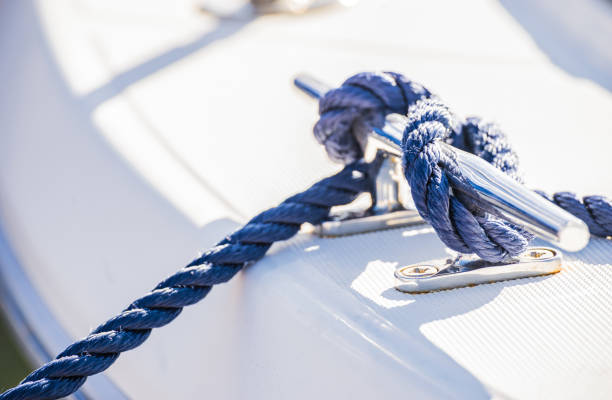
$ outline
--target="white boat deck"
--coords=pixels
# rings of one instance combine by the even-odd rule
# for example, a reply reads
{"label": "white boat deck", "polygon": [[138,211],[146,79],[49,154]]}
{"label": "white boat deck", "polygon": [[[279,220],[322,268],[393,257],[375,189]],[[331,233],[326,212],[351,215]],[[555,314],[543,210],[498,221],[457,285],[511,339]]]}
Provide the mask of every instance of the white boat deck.
{"label": "white boat deck", "polygon": [[[612,195],[609,158],[612,145],[612,5],[597,0],[516,2],[487,0],[410,2],[406,1],[363,1],[354,7],[322,9],[300,16],[272,15],[249,18],[244,12],[219,20],[197,10],[197,1],[5,1],[0,19],[0,76],[5,77],[0,95],[0,220],[5,241],[0,259],[6,292],[40,349],[34,356],[49,357],[111,316],[250,217],[337,170],[310,134],[318,107],[291,87],[294,75],[305,70],[335,85],[355,72],[381,69],[401,72],[435,90],[458,114],[482,116],[501,123],[519,153],[528,185],[550,192],[569,189],[580,193]],[[581,253],[569,254],[561,274],[414,296],[392,290],[394,266],[442,257],[447,253],[430,228],[423,226],[336,239],[321,239],[305,234],[273,248],[267,257],[187,310],[172,324],[154,332],[143,346],[120,357],[104,376],[91,379],[84,391],[93,397],[168,398],[382,398],[407,395],[417,398],[580,398],[609,398],[612,392],[612,241],[595,238]]]}

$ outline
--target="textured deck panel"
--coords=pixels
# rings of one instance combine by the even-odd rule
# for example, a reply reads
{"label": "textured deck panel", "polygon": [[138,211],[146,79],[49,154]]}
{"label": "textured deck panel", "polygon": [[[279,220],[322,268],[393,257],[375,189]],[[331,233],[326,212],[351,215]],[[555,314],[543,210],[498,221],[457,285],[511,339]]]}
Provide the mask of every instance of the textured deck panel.
{"label": "textured deck panel", "polygon": [[[301,248],[319,247],[302,255],[321,271],[329,276],[342,288],[350,287],[363,304],[384,318],[388,324],[411,335],[423,347],[433,346],[451,357],[496,393],[512,398],[578,398],[586,392],[593,398],[608,398],[611,390],[612,352],[611,342],[612,304],[610,289],[612,282],[612,241],[595,238],[584,251],[566,256],[562,271],[552,276],[524,279],[419,295],[410,295],[394,290],[394,267],[446,256],[442,248],[430,248],[435,236],[431,229],[413,228],[377,233],[375,241],[369,234],[331,240],[306,240]],[[300,244],[296,244],[295,256],[299,257]],[[391,341],[397,346],[402,346],[401,341]]]}

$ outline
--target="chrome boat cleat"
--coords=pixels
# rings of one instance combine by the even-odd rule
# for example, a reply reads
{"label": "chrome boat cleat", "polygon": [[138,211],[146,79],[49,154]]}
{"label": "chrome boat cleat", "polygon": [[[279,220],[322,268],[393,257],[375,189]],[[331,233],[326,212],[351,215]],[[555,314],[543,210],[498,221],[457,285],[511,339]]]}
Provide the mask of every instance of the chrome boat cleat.
{"label": "chrome boat cleat", "polygon": [[399,159],[379,150],[376,155],[380,164],[378,170],[370,204],[365,208],[359,208],[359,201],[347,206],[332,208],[330,220],[314,227],[314,232],[320,236],[329,237],[341,236],[425,223],[414,207],[407,182],[403,177],[401,166]]}
{"label": "chrome boat cleat", "polygon": [[361,213],[351,212],[345,212],[333,213],[332,209],[331,219],[313,227],[313,233],[323,237],[335,237],[401,227],[422,224],[424,221],[416,210],[400,210],[387,213],[377,214],[371,213],[369,209]]}
{"label": "chrome boat cleat", "polygon": [[[482,204],[486,205],[507,220],[522,226],[531,233],[568,251],[578,251],[586,246],[590,236],[588,228],[584,222],[511,178],[479,157],[441,142],[440,144],[445,151],[452,151],[472,190],[465,195],[473,196]],[[405,116],[397,114],[389,114],[382,129],[376,129],[370,132],[364,149],[364,159],[369,162],[378,157],[385,157],[376,179],[376,186],[371,208],[362,216],[353,214],[333,221],[328,227],[319,226],[314,230],[320,234],[332,236],[370,231],[383,228],[396,227],[417,223],[416,218],[407,218],[403,224],[400,215],[393,213],[410,211],[408,185],[401,172],[401,141],[406,120]],[[297,87],[315,99],[319,99],[331,88],[311,76],[301,75],[293,81]],[[335,235],[328,233],[333,228]]]}
{"label": "chrome boat cleat", "polygon": [[493,263],[485,261],[475,256],[460,256],[455,259],[428,262],[399,267],[394,271],[397,282],[396,289],[402,292],[416,294],[464,287],[509,280],[553,274],[561,271],[562,259],[562,254],[556,250],[544,247],[533,247],[508,262],[498,263]]}

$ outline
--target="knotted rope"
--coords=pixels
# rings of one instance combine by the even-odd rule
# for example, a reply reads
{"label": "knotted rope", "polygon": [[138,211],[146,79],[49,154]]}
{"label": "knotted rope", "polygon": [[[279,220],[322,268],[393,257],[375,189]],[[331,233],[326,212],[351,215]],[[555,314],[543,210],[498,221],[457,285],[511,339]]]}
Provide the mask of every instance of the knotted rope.
{"label": "knotted rope", "polygon": [[[421,216],[432,225],[440,238],[447,246],[461,253],[475,253],[485,260],[497,262],[519,254],[525,250],[531,237],[523,230],[490,214],[472,199],[462,194],[472,190],[465,180],[452,152],[444,151],[439,145],[439,141],[451,138],[453,116],[443,104],[436,100],[419,100],[413,109],[404,131],[402,143],[404,172],[411,188],[412,197]],[[513,172],[516,163],[507,168]]]}
{"label": "knotted rope", "polygon": [[341,172],[315,184],[305,191],[289,198],[276,207],[263,212],[182,269],[158,284],[154,289],[128,306],[124,311],[99,326],[83,339],[69,346],[52,361],[35,370],[18,385],[0,395],[0,400],[33,399],[55,399],[70,395],[83,385],[87,377],[102,372],[112,365],[121,353],[139,347],[149,336],[152,329],[162,327],[176,318],[185,306],[195,304],[204,298],[214,285],[226,282],[247,265],[261,259],[274,242],[289,239],[298,232],[302,223],[318,224],[327,219],[331,207],[351,203],[360,193],[372,190],[372,166],[359,162],[347,165]]}
{"label": "knotted rope", "polygon": [[[518,158],[502,131],[494,123],[487,123],[474,116],[463,120],[452,114],[429,90],[397,73],[385,72],[355,74],[338,88],[331,90],[321,98],[319,106],[320,118],[314,129],[315,138],[323,144],[332,160],[347,163],[362,156],[362,150],[369,131],[384,126],[385,116],[393,112],[408,115],[402,143],[404,171],[417,209],[422,217],[433,226],[440,239],[449,247],[461,253],[474,253],[488,261],[500,261],[523,252],[533,236],[524,230],[495,216],[493,211],[464,194],[471,189],[464,183],[461,171],[454,159],[454,153],[443,151],[437,143],[442,141],[483,158],[518,181],[522,181],[518,168]],[[552,199],[556,204],[585,221],[594,235],[612,236],[612,202],[601,196],[588,196],[581,203],[572,193],[556,193]]]}
{"label": "knotted rope", "polygon": [[314,128],[314,135],[318,142],[324,145],[329,157],[334,161],[346,164],[353,162],[362,158],[363,154],[362,149],[369,133],[373,127],[380,128],[384,125],[385,115],[392,113],[407,114],[410,108],[419,100],[431,97],[431,93],[422,86],[407,79],[400,74],[388,72],[386,73],[363,73],[355,75],[344,82],[341,87],[330,91],[321,98],[319,105],[319,112],[321,116]]}

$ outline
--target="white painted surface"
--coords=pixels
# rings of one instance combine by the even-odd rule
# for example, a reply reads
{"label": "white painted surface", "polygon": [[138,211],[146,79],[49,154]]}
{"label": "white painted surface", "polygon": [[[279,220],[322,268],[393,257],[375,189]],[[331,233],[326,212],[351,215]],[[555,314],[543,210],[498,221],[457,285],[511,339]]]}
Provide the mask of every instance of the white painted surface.
{"label": "white painted surface", "polygon": [[[583,63],[586,78],[556,59],[554,50],[538,44],[497,1],[362,2],[353,9],[328,9],[297,17],[279,15],[219,21],[197,12],[193,2],[56,1],[6,2],[0,25],[0,76],[8,77],[0,94],[0,219],[16,255],[51,310],[70,336],[77,339],[195,256],[251,216],[336,170],[310,135],[317,107],[291,89],[291,77],[304,70],[335,84],[356,71],[376,69],[398,70],[436,90],[458,113],[480,115],[500,122],[519,152],[529,185],[551,191],[564,189],[612,195],[608,156],[612,143],[611,74],[591,66],[592,51]],[[585,251],[570,256],[565,271],[552,277],[509,282],[420,296],[401,295],[390,289],[392,266],[440,257],[446,252],[430,230],[420,228],[325,240],[303,235],[285,244],[274,246],[270,255],[157,332],[140,348],[121,357],[107,375],[132,398],[198,398],[204,395],[222,398],[382,398],[387,396],[444,397],[577,398],[584,392],[603,399],[612,393],[611,265],[612,242],[595,239]],[[594,0],[583,7],[601,7],[590,28],[605,34],[612,12]],[[598,62],[609,63],[609,53],[603,53]]]}

